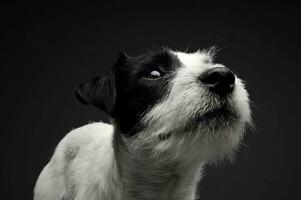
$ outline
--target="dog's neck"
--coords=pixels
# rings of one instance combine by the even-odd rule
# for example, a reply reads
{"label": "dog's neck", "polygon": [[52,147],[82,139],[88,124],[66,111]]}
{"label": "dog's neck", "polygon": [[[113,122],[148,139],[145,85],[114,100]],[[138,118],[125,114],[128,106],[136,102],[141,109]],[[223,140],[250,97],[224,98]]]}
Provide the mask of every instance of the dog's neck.
{"label": "dog's neck", "polygon": [[119,199],[135,200],[142,199],[146,200],[151,199],[166,200],[164,199],[174,200],[178,199],[185,200],[195,200],[196,190],[197,184],[201,176],[201,169],[203,165],[201,161],[193,163],[193,162],[190,163],[178,161],[174,162],[160,161],[152,156],[150,151],[148,150],[139,151],[139,153],[135,154],[130,153],[126,145],[118,133],[114,135],[114,140],[113,142],[116,165],[115,166],[116,173],[118,174],[119,189],[118,193]]}

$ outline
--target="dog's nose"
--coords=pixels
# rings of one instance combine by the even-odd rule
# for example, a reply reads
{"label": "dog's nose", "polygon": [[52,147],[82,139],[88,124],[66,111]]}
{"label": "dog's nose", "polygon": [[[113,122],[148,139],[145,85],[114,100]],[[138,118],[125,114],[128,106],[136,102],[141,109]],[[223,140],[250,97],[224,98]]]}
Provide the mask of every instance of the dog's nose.
{"label": "dog's nose", "polygon": [[216,67],[207,71],[201,75],[200,79],[202,83],[206,85],[209,89],[210,90],[220,95],[225,95],[230,93],[233,91],[235,83],[235,77],[233,73],[229,68],[223,67]]}

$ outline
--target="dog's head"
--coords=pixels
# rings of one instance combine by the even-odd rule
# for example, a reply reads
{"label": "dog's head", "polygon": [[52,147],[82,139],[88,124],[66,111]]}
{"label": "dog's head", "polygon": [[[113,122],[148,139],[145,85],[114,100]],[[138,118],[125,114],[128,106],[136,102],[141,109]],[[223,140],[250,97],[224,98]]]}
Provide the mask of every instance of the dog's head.
{"label": "dog's head", "polygon": [[106,75],[81,84],[76,88],[76,95],[83,104],[91,104],[106,111],[114,120],[115,126],[120,132],[122,137],[132,149],[151,148],[156,156],[162,153],[172,154],[174,158],[196,156],[208,160],[216,160],[231,154],[241,141],[245,127],[250,121],[250,114],[248,94],[241,80],[228,68],[213,61],[213,50],[199,51],[192,53],[179,52],[168,49],[161,50],[136,57],[130,57],[122,53],[115,64]]}

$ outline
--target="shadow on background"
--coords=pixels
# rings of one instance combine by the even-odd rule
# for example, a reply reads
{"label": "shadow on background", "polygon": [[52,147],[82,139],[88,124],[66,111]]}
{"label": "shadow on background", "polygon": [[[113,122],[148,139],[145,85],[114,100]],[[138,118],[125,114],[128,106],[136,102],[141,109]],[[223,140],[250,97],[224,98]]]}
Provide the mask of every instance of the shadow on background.
{"label": "shadow on background", "polygon": [[104,113],[92,107],[86,107],[77,102],[73,95],[73,88],[77,83],[95,76],[102,75],[106,69],[112,66],[120,49],[133,56],[138,55],[153,47],[168,46],[175,49],[192,51],[216,45],[221,49],[216,60],[231,68],[246,82],[253,104],[253,117],[258,130],[249,132],[234,165],[227,163],[217,167],[208,167],[204,178],[200,185],[200,196],[204,199],[242,199],[246,200],[263,199],[286,199],[295,197],[298,192],[300,176],[299,148],[300,144],[300,89],[298,88],[300,80],[300,17],[297,5],[282,4],[272,5],[267,4],[207,3],[199,1],[187,2],[144,1],[133,3],[112,1],[106,4],[63,3],[59,4],[7,4],[1,6],[1,106],[2,127],[1,150],[1,183],[2,195],[9,199],[32,199],[32,193],[35,181],[39,173],[48,161],[60,139],[70,130],[92,121],[109,120]]}

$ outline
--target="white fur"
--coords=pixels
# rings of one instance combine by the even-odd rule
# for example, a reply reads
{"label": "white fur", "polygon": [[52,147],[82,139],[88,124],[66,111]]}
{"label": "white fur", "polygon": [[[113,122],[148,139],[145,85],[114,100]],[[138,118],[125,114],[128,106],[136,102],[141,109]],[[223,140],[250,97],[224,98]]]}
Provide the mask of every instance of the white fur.
{"label": "white fur", "polygon": [[[113,129],[112,125],[101,123],[92,123],[74,130],[69,133],[58,145],[53,156],[50,161],[45,167],[39,177],[35,189],[35,199],[51,200],[58,199],[111,199],[112,194],[117,194],[118,192],[116,185],[114,185],[115,179],[114,155],[112,145],[112,137]],[[76,190],[76,196],[69,196],[74,194]]]}
{"label": "white fur", "polygon": [[[179,52],[172,52],[181,60],[181,65],[175,73],[175,78],[170,82],[168,94],[150,110],[146,114],[142,120],[143,124],[148,126],[135,137],[129,138],[121,136],[118,140],[119,144],[113,143],[113,126],[105,123],[93,123],[71,131],[60,143],[50,161],[45,167],[39,177],[35,189],[35,200],[73,199],[80,200],[94,200],[98,199],[109,200],[156,199],[161,200],[166,199],[173,200],[177,199],[186,200],[192,200],[196,198],[196,188],[201,176],[201,170],[206,163],[219,161],[226,157],[231,158],[241,142],[246,124],[250,122],[250,113],[248,95],[241,80],[236,77],[235,88],[230,101],[239,116],[239,120],[229,126],[225,126],[218,130],[214,130],[209,126],[200,125],[193,131],[186,131],[182,129],[195,115],[201,115],[221,106],[221,102],[203,87],[199,83],[197,79],[204,71],[216,67],[223,67],[223,65],[213,64],[211,52],[199,51],[191,54]],[[170,138],[160,140],[158,135],[170,133]],[[116,144],[120,149],[116,151]]]}
{"label": "white fur", "polygon": [[[147,144],[152,147],[155,154],[169,150],[172,154],[174,160],[178,158],[182,160],[188,157],[188,160],[198,158],[207,162],[211,162],[219,161],[227,155],[230,159],[234,151],[238,146],[243,136],[245,126],[250,120],[250,113],[248,95],[241,80],[236,76],[235,87],[232,96],[234,106],[240,116],[240,120],[232,126],[218,131],[212,131],[207,127],[203,127],[195,132],[182,132],[181,127],[186,123],[195,115],[201,115],[200,111],[204,113],[220,107],[221,102],[209,92],[200,86],[200,82],[197,80],[202,73],[215,67],[225,67],[222,65],[213,63],[209,52],[200,51],[190,54],[179,52],[174,52],[178,57],[183,65],[176,73],[176,75],[170,87],[170,93],[159,103],[150,110],[145,116],[143,120],[148,128],[138,135],[138,138],[133,145],[134,148],[138,149]],[[161,142],[158,139],[158,135],[167,132],[173,134],[170,138]]]}

